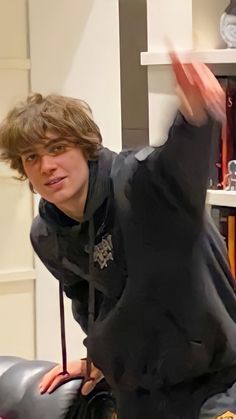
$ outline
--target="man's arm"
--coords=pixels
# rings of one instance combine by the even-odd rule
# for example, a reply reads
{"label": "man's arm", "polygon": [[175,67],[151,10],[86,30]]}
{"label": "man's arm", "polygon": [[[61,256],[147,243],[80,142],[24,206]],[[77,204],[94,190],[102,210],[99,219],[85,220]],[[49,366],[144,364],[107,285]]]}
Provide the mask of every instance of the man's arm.
{"label": "man's arm", "polygon": [[[203,91],[201,80],[196,76],[196,86],[188,80],[180,80],[182,89],[187,97],[181,109],[184,116],[180,113],[170,131],[167,144],[159,150],[155,150],[138,163],[139,167],[135,171],[126,189],[126,195],[131,205],[134,222],[127,225],[126,244],[131,253],[134,239],[138,242],[128,263],[128,271],[129,275],[125,289],[117,305],[102,323],[95,325],[93,332],[86,340],[88,350],[97,366],[102,369],[110,384],[118,390],[130,391],[141,385],[148,389],[154,384],[161,387],[163,378],[160,362],[161,344],[159,338],[165,325],[172,330],[171,322],[165,314],[168,293],[175,289],[172,287],[178,275],[179,287],[184,286],[180,281],[188,276],[188,266],[185,261],[191,256],[193,246],[202,226],[210,148],[210,139],[211,119],[208,114],[221,118],[224,98],[218,82],[213,76],[209,74],[209,83]],[[171,383],[175,383],[182,378],[182,369],[173,373],[169,370]],[[211,99],[220,104],[218,109],[213,103],[211,108]],[[140,239],[135,231],[139,231]],[[156,318],[157,325],[153,326]],[[195,69],[192,74],[195,78]],[[145,269],[146,263],[149,268]]]}
{"label": "man's arm", "polygon": [[200,126],[196,126],[186,120],[184,116],[179,112],[169,132],[168,140],[161,150],[157,150],[152,153],[145,163],[149,178],[158,188],[162,187],[163,194],[165,194],[166,201],[191,213],[194,218],[202,215],[205,204],[205,199],[207,182],[209,171],[209,163],[211,139],[211,132],[213,121],[211,117],[207,117],[206,121]]}
{"label": "man's arm", "polygon": [[[170,56],[177,84],[176,90],[180,100],[180,112],[176,119],[175,123],[170,130],[169,139],[166,146],[160,156],[160,170],[165,170],[168,177],[168,172],[174,184],[180,192],[180,198],[184,197],[184,202],[188,201],[191,207],[197,211],[201,212],[205,204],[205,196],[209,167],[210,150],[212,123],[212,117],[222,122],[225,118],[225,94],[219,83],[207,66],[198,62],[191,62],[187,64],[182,63],[175,52],[171,52]],[[177,192],[175,197],[178,198]]]}
{"label": "man's arm", "polygon": [[[138,219],[145,223],[145,231],[149,231],[149,222],[152,222],[152,236],[149,232],[148,241],[156,240],[154,236],[158,234],[158,239],[164,249],[164,242],[176,253],[177,249],[176,245],[190,248],[195,241],[202,228],[207,181],[209,172],[209,161],[211,145],[211,131],[214,117],[223,121],[225,105],[225,95],[217,80],[207,67],[198,63],[183,65],[175,54],[172,54],[173,67],[176,78],[180,100],[180,110],[169,132],[168,139],[164,146],[155,149],[146,157],[140,159],[137,170],[132,178],[129,197]],[[145,212],[147,219],[142,219]]]}
{"label": "man's arm", "polygon": [[209,173],[209,164],[211,140],[211,134],[213,119],[223,121],[225,118],[225,94],[219,83],[211,71],[203,64],[197,62],[186,64],[182,64],[177,55],[173,51],[170,55],[172,60],[172,65],[177,84],[177,91],[180,101],[180,110],[169,132],[168,140],[161,150],[152,153],[146,162],[151,182],[159,188],[162,187],[162,192],[166,201],[185,211],[191,218],[194,223],[202,220],[202,216],[205,205],[205,200],[207,181]]}

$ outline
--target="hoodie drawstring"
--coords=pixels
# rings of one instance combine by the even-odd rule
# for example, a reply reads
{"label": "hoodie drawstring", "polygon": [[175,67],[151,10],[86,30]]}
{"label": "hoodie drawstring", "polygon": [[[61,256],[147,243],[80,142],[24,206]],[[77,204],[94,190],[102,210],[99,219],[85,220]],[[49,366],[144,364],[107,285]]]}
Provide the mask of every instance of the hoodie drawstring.
{"label": "hoodie drawstring", "polygon": [[[88,312],[88,334],[90,334],[92,330],[94,322],[95,310],[95,289],[94,284],[92,278],[89,282],[89,291]],[[93,258],[94,244],[95,238],[94,240],[95,235],[94,222],[93,217],[89,222],[89,239],[90,243],[89,250],[89,270],[90,274],[93,266]],[[91,367],[92,361],[88,354],[88,349],[87,351],[87,356],[86,361],[87,359],[86,370],[86,379],[89,380],[91,379]]]}
{"label": "hoodie drawstring", "polygon": [[69,374],[67,370],[67,353],[66,344],[65,325],[65,313],[64,308],[63,289],[63,284],[61,280],[59,282],[59,299],[60,315],[60,319],[61,339],[62,359],[62,375],[67,375]]}
{"label": "hoodie drawstring", "polygon": [[[66,345],[65,322],[64,300],[63,295],[63,283],[60,279],[59,284],[59,296],[60,318],[61,339],[62,359],[62,375],[68,375],[67,366],[67,350]],[[94,284],[91,279],[89,282],[89,290],[88,313],[88,334],[92,331],[93,323],[94,325],[95,307],[95,289]],[[89,236],[90,240],[89,255],[89,271],[90,273],[93,265],[94,234],[94,222],[93,217],[89,222]],[[91,380],[91,366],[92,362],[89,356],[87,350],[86,365],[86,380]]]}

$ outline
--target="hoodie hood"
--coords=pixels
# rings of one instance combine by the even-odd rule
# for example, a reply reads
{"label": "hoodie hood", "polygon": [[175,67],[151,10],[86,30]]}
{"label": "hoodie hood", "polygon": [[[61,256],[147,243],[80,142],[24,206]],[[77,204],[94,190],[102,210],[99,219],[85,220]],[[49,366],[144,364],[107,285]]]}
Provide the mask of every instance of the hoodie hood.
{"label": "hoodie hood", "polygon": [[[92,218],[97,209],[100,207],[110,194],[111,186],[110,174],[113,161],[116,155],[117,154],[106,148],[102,148],[99,152],[99,155],[97,161],[89,161],[89,186],[85,209],[84,218],[83,222],[88,221]],[[77,221],[72,219],[65,214],[53,204],[41,198],[39,206],[39,214],[49,226],[69,226],[78,225]]]}

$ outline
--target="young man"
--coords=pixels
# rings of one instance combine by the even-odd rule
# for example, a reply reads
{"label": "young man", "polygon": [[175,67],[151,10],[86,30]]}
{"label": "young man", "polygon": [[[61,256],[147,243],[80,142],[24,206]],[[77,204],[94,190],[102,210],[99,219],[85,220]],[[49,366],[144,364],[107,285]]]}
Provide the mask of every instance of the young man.
{"label": "young man", "polygon": [[[90,373],[90,381],[85,382],[81,392],[86,395],[104,375],[116,395],[119,419],[203,419],[223,415],[227,410],[236,414],[232,387],[236,379],[236,299],[225,246],[218,232],[204,212],[210,145],[211,117],[224,118],[224,94],[214,76],[204,65],[197,63],[184,66],[173,53],[172,60],[182,106],[164,146],[157,148],[147,147],[139,151],[123,152],[118,155],[102,147],[100,133],[86,104],[75,99],[56,96],[33,95],[27,101],[11,111],[0,127],[1,157],[30,182],[31,188],[42,196],[38,215],[32,225],[31,238],[34,249],[48,269],[59,281],[68,297],[72,299],[72,309],[75,318],[87,333],[85,344],[93,364]],[[47,374],[40,385],[40,392],[51,392],[59,383],[78,375],[86,376],[86,360],[68,364],[68,375],[62,376],[60,365]]]}

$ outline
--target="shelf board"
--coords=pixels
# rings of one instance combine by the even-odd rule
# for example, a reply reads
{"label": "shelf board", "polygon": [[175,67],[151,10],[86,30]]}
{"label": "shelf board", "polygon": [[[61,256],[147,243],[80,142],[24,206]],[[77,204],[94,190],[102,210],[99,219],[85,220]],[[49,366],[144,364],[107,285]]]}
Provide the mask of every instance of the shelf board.
{"label": "shelf board", "polygon": [[208,190],[207,193],[206,200],[206,204],[211,205],[223,206],[228,207],[236,207],[236,191],[215,190]]}
{"label": "shelf board", "polygon": [[[208,64],[229,64],[236,63],[236,49],[231,49],[220,49],[198,50],[178,50],[178,53],[183,61],[183,62],[187,62],[191,59],[195,59]],[[141,52],[141,65],[170,65],[170,60],[168,52],[164,51],[152,51],[148,52]]]}
{"label": "shelf board", "polygon": [[0,69],[5,69],[24,70],[30,70],[31,66],[31,62],[30,59],[23,59],[5,58],[0,58]]}
{"label": "shelf board", "polygon": [[34,269],[30,269],[32,270],[13,271],[0,271],[0,283],[5,282],[11,282],[31,280],[35,280],[36,276],[36,273]]}

